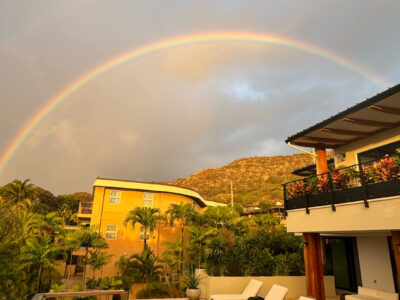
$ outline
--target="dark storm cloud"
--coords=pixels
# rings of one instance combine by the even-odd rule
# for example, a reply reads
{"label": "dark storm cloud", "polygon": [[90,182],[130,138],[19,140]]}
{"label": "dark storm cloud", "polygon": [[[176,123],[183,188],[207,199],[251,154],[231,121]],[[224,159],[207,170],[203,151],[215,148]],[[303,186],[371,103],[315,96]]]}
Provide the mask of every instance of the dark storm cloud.
{"label": "dark storm cloud", "polygon": [[[165,181],[189,175],[204,168],[216,167],[245,156],[287,154],[292,152],[283,141],[288,136],[384,89],[364,77],[332,62],[303,52],[277,46],[227,42],[186,46],[155,53],[127,63],[106,73],[85,85],[63,103],[36,128],[16,153],[0,177],[0,185],[16,178],[31,178],[35,183],[58,193],[90,190],[94,177],[99,176],[154,181]],[[263,1],[118,1],[39,2],[33,9],[23,2],[5,1],[0,4],[0,96],[2,107],[0,114],[0,149],[4,149],[25,122],[51,97],[75,78],[103,62],[134,47],[167,37],[193,32],[227,30],[251,31],[281,34],[315,44],[348,57],[382,75],[384,79],[395,83],[400,80],[399,64],[400,40],[395,38],[400,28],[397,14],[399,7],[398,1],[335,1]]]}

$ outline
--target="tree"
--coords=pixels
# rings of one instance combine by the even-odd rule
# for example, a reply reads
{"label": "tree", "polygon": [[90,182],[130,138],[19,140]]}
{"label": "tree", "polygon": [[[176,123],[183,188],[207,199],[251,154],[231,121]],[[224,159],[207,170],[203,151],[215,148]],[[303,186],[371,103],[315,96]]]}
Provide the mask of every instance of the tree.
{"label": "tree", "polygon": [[144,236],[143,234],[144,242],[144,251],[147,247],[147,231],[149,230],[151,235],[157,225],[157,221],[162,219],[158,209],[154,208],[146,207],[137,207],[130,211],[129,211],[127,216],[124,222],[125,227],[129,222],[134,230],[134,228],[136,223],[142,224],[140,225],[144,227]]}
{"label": "tree", "polygon": [[[184,244],[184,231],[186,226],[189,226],[190,222],[195,218],[196,212],[193,207],[190,203],[186,203],[181,202],[180,204],[170,204],[169,208],[166,212],[166,213],[169,217],[169,223],[171,227],[174,226],[174,221],[179,221],[181,224],[181,242],[183,246]],[[181,256],[181,271],[183,271],[183,264],[184,250],[182,247]]]}
{"label": "tree", "polygon": [[66,291],[68,291],[71,272],[72,260],[73,255],[73,251],[79,249],[81,244],[80,237],[80,231],[70,230],[72,231],[68,231],[64,238],[62,242],[62,244],[64,248],[69,254],[69,263],[67,280],[66,285]]}
{"label": "tree", "polygon": [[85,288],[86,271],[86,267],[89,262],[88,257],[89,253],[89,249],[104,249],[108,248],[108,245],[106,241],[101,235],[98,231],[94,231],[94,229],[90,227],[81,231],[79,239],[80,243],[80,246],[84,248],[85,250],[84,268],[82,282]]}
{"label": "tree", "polygon": [[135,254],[130,257],[135,263],[135,265],[141,275],[141,279],[142,277],[146,283],[156,280],[158,276],[162,274],[163,267],[158,264],[159,260],[153,253],[150,248],[146,247],[141,254]]}
{"label": "tree", "polygon": [[121,270],[122,276],[121,275],[124,288],[127,292],[128,290],[128,297],[130,292],[132,284],[135,282],[140,280],[141,276],[141,275],[137,266],[137,263],[134,257],[130,256],[131,257],[121,256],[119,260],[115,263],[117,267]]}
{"label": "tree", "polygon": [[15,208],[18,209],[21,207],[30,208],[36,203],[37,199],[37,193],[35,187],[32,183],[31,184],[29,178],[23,181],[15,179],[14,181],[4,186],[1,190],[1,195],[7,200],[13,203]]}
{"label": "tree", "polygon": [[101,283],[102,275],[102,267],[109,262],[111,258],[113,255],[107,253],[103,251],[100,251],[96,249],[97,250],[90,251],[89,249],[90,255],[89,264],[91,267],[93,271],[93,280],[95,277],[95,271],[101,269],[100,280]]}
{"label": "tree", "polygon": [[190,247],[191,251],[198,259],[198,267],[201,268],[202,259],[204,254],[204,250],[203,248],[205,244],[209,239],[217,234],[217,229],[215,228],[208,229],[197,225],[193,225],[188,228],[188,232],[189,232],[192,238],[190,241]]}
{"label": "tree", "polygon": [[31,273],[35,267],[38,271],[37,278],[37,286],[36,290],[40,291],[41,284],[42,274],[44,270],[48,270],[52,272],[55,270],[55,263],[54,263],[56,256],[58,250],[56,245],[47,237],[41,238],[33,238],[31,237],[26,239],[25,244],[21,249],[20,256],[20,269],[26,269]]}
{"label": "tree", "polygon": [[74,195],[59,195],[57,198],[58,202],[60,203],[58,209],[58,214],[64,218],[66,224],[69,225],[73,220],[74,222],[74,217],[76,216],[79,206],[79,198]]}
{"label": "tree", "polygon": [[45,215],[37,214],[33,214],[30,219],[26,222],[25,226],[25,230],[27,235],[34,235],[41,236],[46,235],[50,237],[53,242],[55,237],[55,236],[64,232],[64,226],[65,224],[62,218],[58,216],[56,212],[52,212]]}

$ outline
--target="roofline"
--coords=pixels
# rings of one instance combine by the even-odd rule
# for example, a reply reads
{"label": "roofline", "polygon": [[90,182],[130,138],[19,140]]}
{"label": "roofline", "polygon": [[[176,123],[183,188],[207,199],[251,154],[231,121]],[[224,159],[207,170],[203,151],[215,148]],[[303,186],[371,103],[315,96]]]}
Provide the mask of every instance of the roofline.
{"label": "roofline", "polygon": [[[164,190],[160,189],[160,190],[153,189],[135,188],[131,189],[134,190],[153,191],[157,191],[162,192],[173,194],[182,195],[191,198],[196,201],[199,205],[203,207],[207,207],[207,205],[200,193],[192,189],[182,187],[174,185],[167,184],[154,182],[148,182],[140,181],[128,180],[111,178],[97,177],[93,185],[94,187],[97,186],[112,187],[114,186],[96,184],[96,181],[99,180],[115,181],[133,183],[152,185],[159,186],[164,187],[162,186],[173,188],[180,189],[195,193],[196,195],[191,195],[187,193],[181,192],[183,193]],[[128,189],[130,188],[125,188]]]}
{"label": "roofline", "polygon": [[293,140],[311,132],[330,123],[357,111],[367,107],[377,102],[395,94],[400,92],[400,83],[394,86],[380,93],[379,93],[372,97],[367,99],[366,100],[355,105],[325,120],[320,122],[289,137],[284,141],[287,143],[292,142]]}

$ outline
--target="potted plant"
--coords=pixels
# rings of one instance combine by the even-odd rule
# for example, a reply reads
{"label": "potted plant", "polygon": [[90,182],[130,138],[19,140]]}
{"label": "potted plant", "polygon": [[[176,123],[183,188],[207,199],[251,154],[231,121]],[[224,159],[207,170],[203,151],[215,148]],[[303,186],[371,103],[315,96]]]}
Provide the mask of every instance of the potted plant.
{"label": "potted plant", "polygon": [[192,268],[188,268],[184,282],[186,289],[186,293],[187,297],[191,300],[195,300],[199,299],[201,291],[198,287],[199,284],[201,279],[199,275],[196,275],[194,267],[190,267]]}

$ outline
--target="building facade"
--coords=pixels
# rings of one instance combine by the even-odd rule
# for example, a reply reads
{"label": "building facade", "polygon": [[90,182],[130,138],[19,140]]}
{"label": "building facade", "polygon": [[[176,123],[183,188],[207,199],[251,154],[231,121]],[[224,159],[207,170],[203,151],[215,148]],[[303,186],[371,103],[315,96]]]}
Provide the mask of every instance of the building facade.
{"label": "building facade", "polygon": [[[335,276],[336,288],[347,293],[356,292],[359,286],[391,292],[399,292],[400,253],[400,157],[397,151],[400,147],[400,84],[288,138],[286,142],[299,146],[315,148],[317,174],[284,184],[285,209],[287,216],[287,231],[303,235],[308,295],[320,300],[325,298],[323,282],[323,273],[329,272]],[[334,170],[330,170],[326,156],[326,149],[334,149]]]}
{"label": "building facade", "polygon": [[[199,212],[206,208],[207,206],[202,196],[195,191],[183,188],[159,184],[147,183],[121,180],[98,178],[94,181],[93,189],[93,203],[81,203],[78,216],[82,224],[96,228],[101,234],[107,240],[109,247],[106,251],[113,255],[110,263],[103,267],[103,275],[112,276],[118,273],[115,263],[123,255],[130,255],[141,252],[144,246],[145,228],[138,223],[134,227],[130,224],[125,225],[124,221],[130,211],[137,207],[149,207],[159,209],[160,213],[164,214],[168,209],[171,204],[189,203]],[[146,235],[147,244],[158,257],[166,248],[163,242],[172,241],[176,241],[181,235],[181,224],[178,222],[171,227],[163,221],[158,221],[156,228],[151,234],[148,231]],[[88,267],[87,275],[91,277],[91,272]]]}

